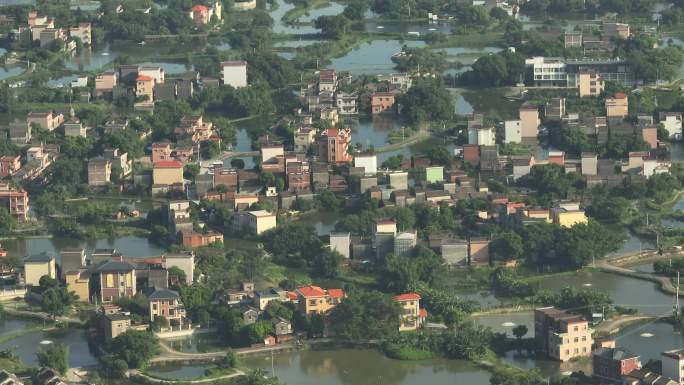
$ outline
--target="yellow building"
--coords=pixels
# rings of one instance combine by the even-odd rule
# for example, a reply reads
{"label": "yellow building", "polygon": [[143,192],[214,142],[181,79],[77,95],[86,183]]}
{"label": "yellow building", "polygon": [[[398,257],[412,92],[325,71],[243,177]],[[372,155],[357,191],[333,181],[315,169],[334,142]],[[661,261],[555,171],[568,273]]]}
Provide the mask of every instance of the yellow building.
{"label": "yellow building", "polygon": [[89,302],[90,292],[89,284],[90,276],[89,272],[83,269],[81,270],[74,270],[66,272],[64,276],[68,291],[71,292],[73,291],[78,297],[80,301],[85,302]]}
{"label": "yellow building", "polygon": [[554,209],[553,216],[553,221],[554,223],[563,227],[572,227],[577,224],[585,224],[589,221],[583,210],[569,210],[561,208],[557,209]]}
{"label": "yellow building", "polygon": [[183,183],[183,167],[181,163],[176,161],[163,161],[161,162],[155,162],[153,169],[153,184],[158,185],[170,185],[174,184]]}
{"label": "yellow building", "polygon": [[399,303],[402,309],[399,331],[412,331],[417,329],[421,326],[427,315],[426,311],[424,309],[420,309],[420,295],[416,293],[407,293],[393,297],[394,301]]}
{"label": "yellow building", "polygon": [[594,71],[583,71],[579,73],[578,91],[580,97],[594,97],[599,96],[603,92],[605,87],[605,83],[598,72]]}
{"label": "yellow building", "polygon": [[276,215],[267,211],[263,210],[259,210],[257,211],[250,211],[248,219],[248,226],[250,230],[253,234],[259,235],[263,233],[268,230],[276,227]]}
{"label": "yellow building", "polygon": [[53,256],[44,252],[42,253],[32,255],[24,259],[24,270],[25,284],[28,285],[38,286],[42,276],[47,276],[55,280],[56,276],[55,260]]}
{"label": "yellow building", "polygon": [[341,289],[331,289],[325,290],[317,286],[310,285],[297,289],[296,293],[298,298],[298,303],[307,315],[314,314],[326,314],[340,303],[345,296],[345,292]]}
{"label": "yellow building", "polygon": [[154,83],[155,84],[154,78],[150,76],[145,75],[141,75],[136,78],[136,97],[146,97],[148,101],[153,102]]}
{"label": "yellow building", "polygon": [[628,96],[623,93],[616,93],[612,98],[608,98],[605,100],[606,114],[607,118],[623,118],[627,117],[629,113],[628,104]]}

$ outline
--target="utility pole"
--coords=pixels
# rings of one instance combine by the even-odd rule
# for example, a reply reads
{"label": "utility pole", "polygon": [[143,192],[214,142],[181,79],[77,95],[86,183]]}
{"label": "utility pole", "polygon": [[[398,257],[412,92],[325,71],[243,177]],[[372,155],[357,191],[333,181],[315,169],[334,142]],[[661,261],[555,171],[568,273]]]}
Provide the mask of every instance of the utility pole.
{"label": "utility pole", "polygon": [[673,301],[674,306],[673,307],[673,316],[678,319],[679,313],[679,292],[680,278],[680,274],[678,271],[677,276],[677,281],[675,297]]}

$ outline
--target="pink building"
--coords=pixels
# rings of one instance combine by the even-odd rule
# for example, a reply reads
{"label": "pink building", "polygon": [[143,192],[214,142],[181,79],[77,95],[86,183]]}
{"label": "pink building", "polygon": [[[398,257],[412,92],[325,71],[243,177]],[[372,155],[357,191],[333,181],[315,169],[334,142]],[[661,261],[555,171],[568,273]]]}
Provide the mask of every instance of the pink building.
{"label": "pink building", "polygon": [[345,163],[353,161],[353,156],[348,153],[348,147],[351,141],[351,129],[347,128],[342,129],[336,128],[329,128],[321,133],[318,141],[319,153],[320,158],[325,160],[329,163]]}
{"label": "pink building", "polygon": [[372,114],[379,114],[387,112],[392,112],[394,107],[395,101],[395,94],[388,92],[377,92],[372,94],[371,100]]}

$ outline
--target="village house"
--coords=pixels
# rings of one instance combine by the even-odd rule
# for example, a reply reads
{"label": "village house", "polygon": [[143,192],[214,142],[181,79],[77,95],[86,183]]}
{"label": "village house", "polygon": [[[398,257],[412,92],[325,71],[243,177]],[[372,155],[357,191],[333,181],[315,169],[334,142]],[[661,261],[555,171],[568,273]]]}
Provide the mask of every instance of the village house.
{"label": "village house", "polygon": [[346,295],[342,289],[331,289],[325,290],[317,286],[308,286],[302,287],[296,290],[300,308],[308,315],[315,314],[325,315],[326,314],[340,303]]}
{"label": "village house", "polygon": [[119,298],[123,297],[128,298],[132,297],[137,293],[135,271],[135,267],[132,263],[125,262],[119,258],[106,261],[95,269],[99,276],[99,289],[100,301],[105,302],[112,302]]}
{"label": "village house", "polygon": [[131,319],[130,315],[121,313],[112,313],[108,314],[104,314],[103,319],[105,335],[105,340],[110,341],[126,331],[131,328]]}
{"label": "village house", "polygon": [[347,128],[330,128],[325,130],[319,135],[318,142],[318,149],[320,158],[330,163],[337,164],[351,162],[353,157],[348,151],[349,144],[351,143],[351,129]]}
{"label": "village house", "polygon": [[394,301],[400,304],[402,313],[400,322],[399,331],[412,331],[418,329],[423,323],[428,313],[423,309],[420,308],[420,295],[416,293],[406,293],[393,297]]}
{"label": "village house", "polygon": [[47,275],[49,278],[56,279],[56,270],[55,259],[53,255],[43,252],[44,253],[34,254],[27,257],[23,260],[24,266],[24,280],[26,285],[39,286],[40,278]]}
{"label": "village house", "polygon": [[88,185],[95,187],[104,186],[109,183],[110,183],[112,170],[112,163],[108,160],[100,158],[94,159],[89,159],[87,168],[88,180]]}
{"label": "village house", "polygon": [[209,20],[209,11],[207,7],[203,5],[196,5],[191,8],[190,16],[191,18],[197,26],[202,26],[208,24]]}
{"label": "village house", "polygon": [[107,93],[111,93],[117,85],[117,76],[116,72],[112,71],[108,71],[95,76],[95,97],[100,97]]}
{"label": "village house", "polygon": [[629,115],[628,104],[628,96],[623,93],[617,93],[611,97],[605,99],[606,116],[609,118],[625,118]]}
{"label": "village house", "polygon": [[0,206],[7,208],[11,216],[19,222],[24,222],[28,220],[29,204],[29,198],[28,193],[24,190],[15,190],[9,183],[0,183]]}
{"label": "village house", "polygon": [[223,84],[236,88],[247,87],[247,61],[225,61],[221,63],[222,73],[222,78]]}
{"label": "village house", "polygon": [[80,40],[84,46],[89,47],[92,45],[92,32],[91,23],[83,22],[69,28],[69,36],[72,38],[76,38]]}
{"label": "village house", "polygon": [[11,142],[17,145],[23,146],[30,142],[32,136],[31,127],[29,123],[25,121],[16,120],[8,125],[8,136]]}
{"label": "village house", "polygon": [[623,348],[607,347],[600,347],[594,351],[592,355],[593,369],[593,376],[607,381],[621,383],[624,375],[625,376],[633,371],[641,369],[641,362],[639,356]]}
{"label": "village house", "polygon": [[206,233],[199,233],[192,230],[183,229],[179,233],[179,240],[181,245],[192,248],[207,246],[213,244],[217,242],[223,242],[223,235],[219,233],[211,231]]}
{"label": "village house", "polygon": [[160,161],[153,164],[153,184],[158,185],[166,185],[183,184],[184,181],[183,176],[183,167],[181,163],[177,161]]}
{"label": "village house", "polygon": [[13,176],[16,172],[20,170],[21,166],[21,155],[16,155],[14,156],[0,156],[0,179]]}
{"label": "village house", "polygon": [[591,354],[591,349],[593,342],[592,331],[589,327],[588,322],[583,316],[571,314],[565,311],[551,307],[535,309],[535,339],[540,350],[551,358],[564,362],[577,357],[589,357]]}
{"label": "village house", "polygon": [[171,326],[178,326],[182,328],[184,320],[186,316],[186,311],[177,292],[169,289],[161,288],[156,288],[148,297],[149,318],[151,322],[154,322],[157,317],[163,317],[168,320]]}
{"label": "village house", "polygon": [[605,83],[598,72],[594,70],[584,70],[579,73],[578,89],[579,97],[596,97],[600,95],[604,91],[605,87]]}
{"label": "village house", "polygon": [[379,114],[388,112],[392,112],[395,104],[395,94],[390,92],[376,92],[371,95],[371,110],[372,114]]}
{"label": "village house", "polygon": [[153,92],[154,88],[154,80],[151,76],[145,75],[138,75],[136,79],[136,88],[135,90],[136,98],[141,98],[143,101],[152,102],[154,101],[154,96]]}
{"label": "village house", "polygon": [[78,270],[70,270],[63,273],[64,280],[68,291],[73,292],[78,296],[78,300],[84,302],[89,302],[90,298],[90,281],[91,271],[84,269]]}
{"label": "village house", "polygon": [[64,123],[64,114],[52,111],[47,112],[28,112],[26,120],[28,124],[34,124],[40,127],[41,129],[49,131],[53,131]]}

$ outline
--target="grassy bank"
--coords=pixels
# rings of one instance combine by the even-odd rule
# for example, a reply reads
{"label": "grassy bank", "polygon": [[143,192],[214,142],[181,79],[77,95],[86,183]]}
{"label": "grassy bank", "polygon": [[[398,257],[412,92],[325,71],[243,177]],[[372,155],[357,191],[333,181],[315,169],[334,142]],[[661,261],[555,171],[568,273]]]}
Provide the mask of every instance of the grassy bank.
{"label": "grassy bank", "polygon": [[330,4],[327,0],[314,0],[310,3],[308,3],[304,6],[299,6],[292,9],[285,13],[282,18],[282,21],[289,24],[295,24],[298,18],[308,13],[309,11],[327,6]]}
{"label": "grassy bank", "polygon": [[43,330],[42,326],[34,326],[26,328],[13,332],[0,335],[0,344],[3,344],[7,342],[25,335],[35,332],[41,331]]}

